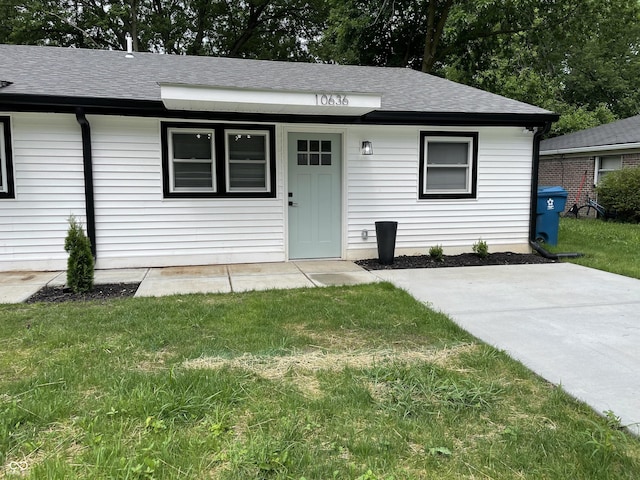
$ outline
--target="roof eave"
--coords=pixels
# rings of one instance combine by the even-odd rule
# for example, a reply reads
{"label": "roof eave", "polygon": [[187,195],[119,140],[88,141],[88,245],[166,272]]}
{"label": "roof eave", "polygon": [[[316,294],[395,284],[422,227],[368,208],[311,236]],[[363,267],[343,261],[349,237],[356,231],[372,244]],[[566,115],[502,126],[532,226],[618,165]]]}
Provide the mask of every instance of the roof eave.
{"label": "roof eave", "polygon": [[591,146],[585,146],[569,148],[545,150],[540,152],[541,157],[542,156],[567,155],[572,154],[586,153],[608,151],[613,151],[635,149],[640,148],[640,142],[636,142],[632,143],[610,144]]}
{"label": "roof eave", "polygon": [[168,110],[161,100],[119,99],[96,97],[75,97],[4,93],[0,93],[0,111],[19,111],[65,113],[73,113],[79,108],[83,108],[87,114],[95,114],[137,116],[155,116],[177,118],[217,118],[221,119],[238,118],[255,121],[293,121],[308,123],[349,123],[372,124],[425,125],[454,126],[505,126],[538,127],[558,120],[559,116],[553,113],[489,113],[467,112],[419,112],[378,110],[359,116],[304,115],[288,114],[270,114],[227,112],[208,112],[204,111]]}

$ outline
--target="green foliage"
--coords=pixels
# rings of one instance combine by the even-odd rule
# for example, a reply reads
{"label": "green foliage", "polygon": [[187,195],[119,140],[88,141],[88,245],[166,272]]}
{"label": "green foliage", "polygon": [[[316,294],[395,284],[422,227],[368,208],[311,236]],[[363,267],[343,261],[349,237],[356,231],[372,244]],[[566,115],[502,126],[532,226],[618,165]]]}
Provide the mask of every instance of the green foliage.
{"label": "green foliage", "polygon": [[481,258],[485,258],[488,256],[489,252],[488,244],[484,241],[480,239],[475,243],[473,244],[472,249],[475,254]]}
{"label": "green foliage", "polygon": [[624,168],[617,171],[609,172],[599,183],[597,187],[598,202],[602,204],[607,211],[615,212],[616,217],[619,221],[636,223],[640,222],[640,167],[634,168]]}
{"label": "green foliage", "polygon": [[67,285],[74,293],[84,293],[92,290],[94,277],[94,259],[91,250],[90,242],[86,235],[81,225],[73,215],[69,219],[69,227],[64,246],[65,251],[69,253],[67,264]]}
{"label": "green foliage", "polygon": [[132,34],[134,50],[176,54],[207,55],[288,60],[311,60],[305,40],[319,36],[326,13],[325,0],[255,0],[239,2],[214,2],[199,0],[158,0],[151,2],[108,0],[97,2],[77,2],[53,0],[7,0],[15,5],[5,6],[5,2],[0,2],[0,43],[35,44],[121,50],[126,47],[125,34]]}
{"label": "green foliage", "polygon": [[549,246],[549,249],[555,252],[581,252],[585,256],[570,260],[570,262],[618,274],[640,279],[640,224],[605,222],[599,220],[560,218],[559,243],[557,247]]}
{"label": "green foliage", "polygon": [[430,247],[429,252],[430,257],[436,261],[440,261],[439,262],[443,261],[443,249],[441,245],[437,245]]}
{"label": "green foliage", "polygon": [[479,343],[445,316],[422,305],[405,292],[383,283],[351,287],[127,299],[114,301],[60,304],[0,305],[2,350],[0,357],[0,475],[8,478],[247,479],[357,479],[380,480],[425,478],[452,479],[469,478],[471,466],[477,478],[511,479],[520,477],[554,479],[640,479],[640,441],[621,430],[612,413],[604,419],[497,350]]}

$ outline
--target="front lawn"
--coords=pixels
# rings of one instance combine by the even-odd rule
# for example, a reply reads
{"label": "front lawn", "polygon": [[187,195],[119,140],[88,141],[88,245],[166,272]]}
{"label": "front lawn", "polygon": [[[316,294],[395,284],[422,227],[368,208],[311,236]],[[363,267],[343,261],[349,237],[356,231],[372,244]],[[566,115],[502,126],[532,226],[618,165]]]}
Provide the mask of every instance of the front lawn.
{"label": "front lawn", "polygon": [[353,287],[115,300],[107,303],[0,305],[0,478],[247,479],[512,479],[516,478],[575,479],[640,478],[640,442],[619,430],[615,417],[602,418],[506,356],[464,333],[442,314],[431,311],[388,283]]}
{"label": "front lawn", "polygon": [[640,224],[626,224],[590,219],[560,218],[559,245],[549,249],[555,252],[579,252],[584,253],[585,257],[569,260],[574,263],[606,271],[640,279]]}

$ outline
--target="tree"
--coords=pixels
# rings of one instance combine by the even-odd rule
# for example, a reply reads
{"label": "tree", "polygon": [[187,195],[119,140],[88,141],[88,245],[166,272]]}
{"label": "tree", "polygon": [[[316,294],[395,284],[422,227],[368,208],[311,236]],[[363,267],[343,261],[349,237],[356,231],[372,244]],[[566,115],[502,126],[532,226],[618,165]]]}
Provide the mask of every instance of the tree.
{"label": "tree", "polygon": [[326,30],[312,50],[322,60],[369,65],[410,67],[543,107],[563,115],[553,133],[558,134],[636,114],[640,111],[640,93],[634,86],[640,74],[640,7],[637,0],[576,0],[561,2],[550,0],[418,0],[330,0],[332,8]]}
{"label": "tree", "polygon": [[90,242],[86,235],[81,225],[73,215],[68,219],[69,227],[64,246],[65,251],[69,253],[67,264],[67,286],[75,293],[85,293],[91,291],[93,287],[94,277],[94,259],[92,255]]}
{"label": "tree", "polygon": [[126,47],[125,37],[128,32],[132,36],[134,50],[181,54],[229,56],[255,58],[308,60],[309,56],[304,39],[320,35],[326,13],[325,0],[243,0],[239,1],[173,0],[5,0],[1,8],[6,15],[0,18],[0,41],[7,43],[42,44],[88,48],[121,49]]}

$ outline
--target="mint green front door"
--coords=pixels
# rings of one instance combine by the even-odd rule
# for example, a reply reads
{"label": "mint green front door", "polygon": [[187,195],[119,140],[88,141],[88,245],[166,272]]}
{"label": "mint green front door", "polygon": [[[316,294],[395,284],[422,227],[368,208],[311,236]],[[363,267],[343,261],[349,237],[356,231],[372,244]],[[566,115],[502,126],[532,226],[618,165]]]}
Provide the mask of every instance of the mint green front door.
{"label": "mint green front door", "polygon": [[340,134],[296,133],[288,133],[288,181],[289,259],[322,258],[341,258],[341,182],[342,140]]}

